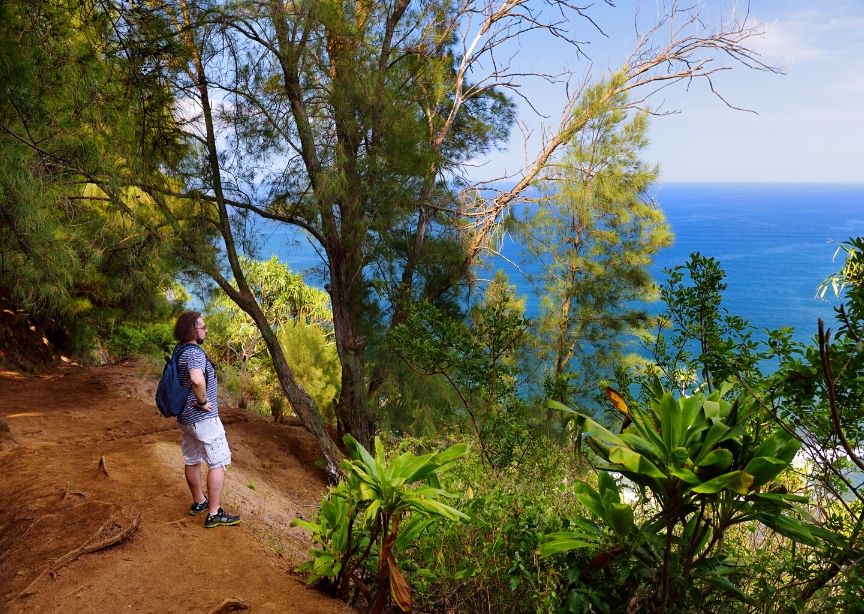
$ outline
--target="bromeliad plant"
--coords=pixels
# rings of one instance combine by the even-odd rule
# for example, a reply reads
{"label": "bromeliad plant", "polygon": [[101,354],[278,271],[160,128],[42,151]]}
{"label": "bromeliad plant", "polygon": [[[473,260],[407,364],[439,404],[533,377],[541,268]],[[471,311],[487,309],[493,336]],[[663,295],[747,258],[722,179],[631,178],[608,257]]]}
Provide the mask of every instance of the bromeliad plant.
{"label": "bromeliad plant", "polygon": [[[597,454],[599,474],[597,490],[586,483],[577,484],[576,495],[593,517],[575,520],[573,529],[548,535],[540,553],[547,557],[582,548],[596,550],[596,556],[582,572],[584,576],[615,561],[636,567],[637,586],[631,605],[640,604],[663,612],[706,607],[709,597],[718,590],[746,602],[750,599],[733,583],[738,561],[724,553],[723,536],[730,528],[753,520],[797,542],[816,546],[820,540],[832,540],[834,535],[806,521],[794,505],[807,499],[787,493],[774,481],[790,464],[801,444],[782,429],[766,434],[754,401],[743,393],[730,402],[725,399],[732,387],[726,384],[706,398],[701,394],[677,399],[656,380],[648,385],[651,399],[649,408],[629,407],[615,391],[606,391],[626,419],[619,435],[612,432],[586,416],[551,401],[554,407],[574,416],[588,446]],[[621,501],[621,493],[613,473],[627,478],[652,508],[638,523],[632,506]]]}
{"label": "bromeliad plant", "polygon": [[388,462],[379,438],[375,438],[375,457],[348,434],[344,440],[350,459],[343,461],[344,479],[331,490],[323,502],[315,523],[297,519],[291,524],[311,530],[314,546],[312,551],[313,559],[298,567],[298,571],[310,573],[306,582],[311,583],[323,578],[340,593],[345,594],[353,587],[366,597],[372,613],[382,612],[391,598],[402,611],[409,612],[413,606],[411,588],[397,562],[396,553],[402,551],[439,518],[462,522],[469,517],[441,501],[454,495],[441,489],[438,477],[467,452],[467,444],[457,444],[443,451],[419,455],[405,453]]}

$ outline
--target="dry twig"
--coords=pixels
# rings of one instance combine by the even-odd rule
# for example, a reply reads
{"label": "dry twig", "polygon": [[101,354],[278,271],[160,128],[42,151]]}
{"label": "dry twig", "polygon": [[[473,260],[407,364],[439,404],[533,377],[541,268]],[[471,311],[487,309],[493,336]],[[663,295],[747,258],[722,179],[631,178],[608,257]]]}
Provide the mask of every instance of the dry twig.
{"label": "dry twig", "polygon": [[99,461],[98,470],[105,474],[106,477],[110,477],[110,474],[108,470],[106,461],[104,455],[102,455]]}

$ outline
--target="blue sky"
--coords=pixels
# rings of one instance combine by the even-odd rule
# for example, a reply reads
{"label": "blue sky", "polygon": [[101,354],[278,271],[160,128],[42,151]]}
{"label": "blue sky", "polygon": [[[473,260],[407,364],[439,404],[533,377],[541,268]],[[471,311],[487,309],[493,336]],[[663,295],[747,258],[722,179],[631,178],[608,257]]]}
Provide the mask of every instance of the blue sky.
{"label": "blue sky", "polygon": [[[768,62],[785,70],[783,76],[737,68],[718,77],[714,83],[726,99],[737,106],[755,110],[756,114],[732,110],[711,94],[704,83],[695,83],[688,89],[681,85],[665,90],[661,97],[652,99],[652,106],[677,113],[651,119],[651,146],[644,154],[646,161],[660,164],[662,181],[719,182],[864,182],[864,57],[864,1],[752,0],[749,4],[749,23],[759,26],[763,33],[750,44]],[[596,3],[592,15],[608,35],[607,39],[581,24],[579,30],[582,39],[592,40],[586,48],[593,73],[598,76],[622,63],[634,44],[634,15],[638,6],[641,21],[647,23],[662,3],[656,0],[639,2],[620,0],[613,9]],[[518,61],[527,67],[584,72],[590,64],[561,49],[536,46],[528,41],[519,51]],[[515,130],[507,151],[491,156],[488,164],[472,173],[476,177],[489,177],[516,170],[525,157],[524,138]],[[563,98],[562,90],[535,84],[531,97],[551,124],[556,122]],[[747,10],[747,2],[705,1],[701,3],[701,11],[709,24],[732,12]],[[520,118],[536,134],[542,121],[520,104]]]}

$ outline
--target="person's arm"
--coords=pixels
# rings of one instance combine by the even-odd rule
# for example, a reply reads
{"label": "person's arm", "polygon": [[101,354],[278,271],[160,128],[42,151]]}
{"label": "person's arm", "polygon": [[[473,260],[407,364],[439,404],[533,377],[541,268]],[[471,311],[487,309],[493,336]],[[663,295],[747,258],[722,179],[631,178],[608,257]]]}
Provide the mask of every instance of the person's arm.
{"label": "person's arm", "polygon": [[[197,407],[204,411],[211,411],[212,407],[207,397],[206,388],[206,382],[203,370],[199,368],[189,368],[189,374],[192,390],[198,403]],[[204,402],[201,402],[202,398]]]}

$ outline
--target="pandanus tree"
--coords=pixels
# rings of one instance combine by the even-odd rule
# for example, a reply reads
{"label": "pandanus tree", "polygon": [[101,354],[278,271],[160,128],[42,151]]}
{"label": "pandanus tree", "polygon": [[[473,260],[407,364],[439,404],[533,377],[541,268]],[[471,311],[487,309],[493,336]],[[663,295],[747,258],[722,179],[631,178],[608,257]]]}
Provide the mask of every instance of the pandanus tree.
{"label": "pandanus tree", "polygon": [[[806,502],[806,498],[788,493],[775,479],[789,467],[801,444],[782,428],[769,431],[753,398],[741,393],[730,400],[732,385],[725,384],[707,396],[700,394],[676,398],[656,380],[648,385],[650,402],[646,407],[630,407],[615,391],[606,391],[626,418],[618,435],[589,417],[553,402],[554,406],[572,416],[597,459],[598,489],[584,482],[576,485],[576,495],[592,518],[577,520],[573,529],[548,535],[540,553],[547,557],[579,549],[595,550],[596,555],[582,571],[583,577],[617,560],[638,567],[641,580],[632,601],[661,612],[705,607],[719,592],[725,600],[731,596],[747,603],[749,597],[733,583],[737,563],[724,549],[723,536],[734,526],[755,522],[794,541],[814,546],[836,539],[833,534],[808,522],[806,515],[796,504]],[[633,506],[621,500],[621,487],[615,476],[626,479],[648,504],[646,513],[638,518]]]}

